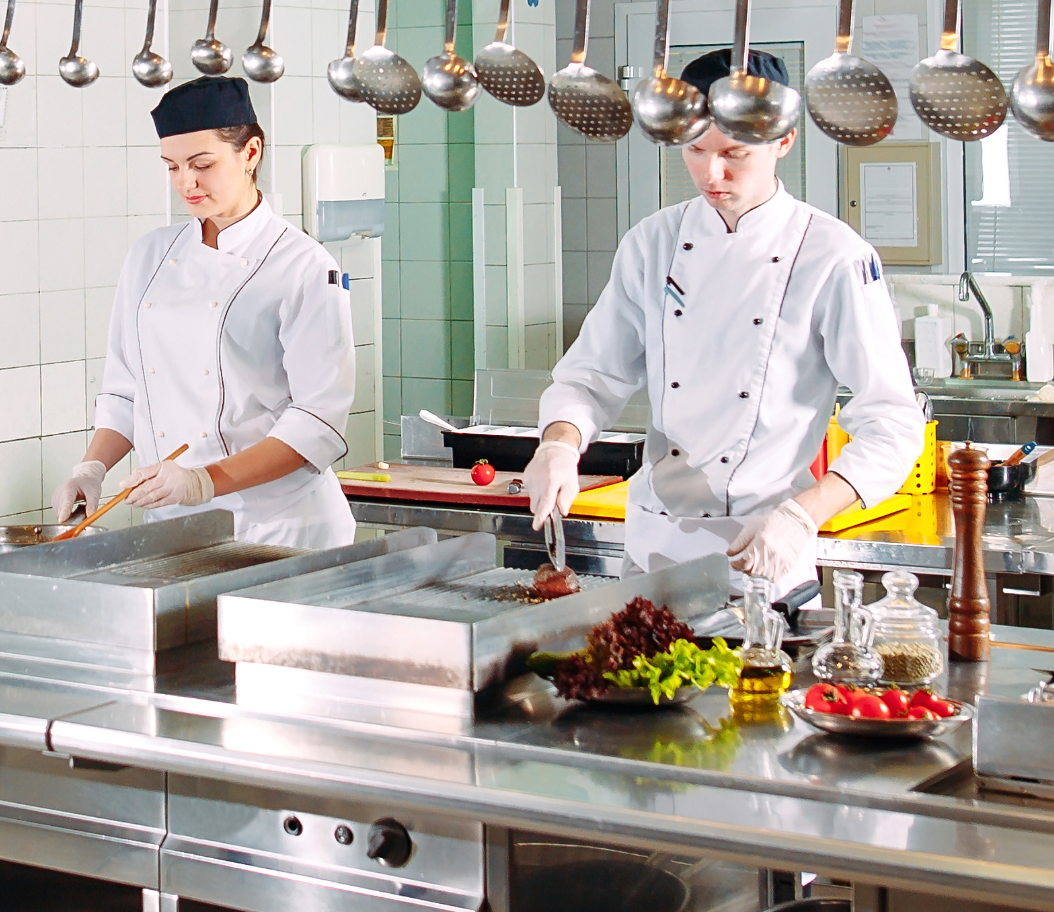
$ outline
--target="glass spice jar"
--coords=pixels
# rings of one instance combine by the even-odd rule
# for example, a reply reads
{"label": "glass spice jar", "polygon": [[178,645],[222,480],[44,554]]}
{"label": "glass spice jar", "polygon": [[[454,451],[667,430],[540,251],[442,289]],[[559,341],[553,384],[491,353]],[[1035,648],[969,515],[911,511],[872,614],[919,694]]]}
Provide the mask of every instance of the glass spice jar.
{"label": "glass spice jar", "polygon": [[905,686],[921,686],[931,682],[940,675],[944,666],[941,644],[941,631],[937,612],[917,601],[913,594],[919,584],[918,578],[912,573],[902,570],[894,570],[883,574],[882,581],[887,593],[884,598],[867,607],[874,619],[874,647],[883,662],[882,682]]}
{"label": "glass spice jar", "polygon": [[863,576],[854,571],[837,570],[832,574],[835,593],[835,619],[833,640],[816,651],[812,659],[813,672],[820,681],[868,686],[877,682],[881,677],[883,662],[873,647],[874,639],[874,619],[868,611],[862,608]]}

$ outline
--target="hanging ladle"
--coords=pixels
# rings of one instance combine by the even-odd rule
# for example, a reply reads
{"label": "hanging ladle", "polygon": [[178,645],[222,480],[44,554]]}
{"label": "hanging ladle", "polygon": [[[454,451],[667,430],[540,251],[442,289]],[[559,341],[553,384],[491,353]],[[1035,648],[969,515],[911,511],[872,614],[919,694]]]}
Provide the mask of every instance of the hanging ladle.
{"label": "hanging ladle", "polygon": [[1010,95],[1010,105],[1017,120],[1032,136],[1045,141],[1054,141],[1054,68],[1049,53],[1051,0],[1039,0],[1035,62],[1019,72],[1012,85]]}
{"label": "hanging ladle", "polygon": [[956,52],[959,41],[959,0],[945,0],[945,15],[940,47],[934,55],[923,60],[913,69],[910,79],[910,95],[912,106],[921,120],[934,132],[954,140],[975,141],[991,134],[1001,126],[1007,113],[1008,102],[1004,88],[995,73],[981,62]]}
{"label": "hanging ladle", "polygon": [[471,108],[479,96],[481,89],[474,66],[456,54],[457,0],[447,0],[445,41],[443,54],[430,58],[423,67],[421,82],[423,91],[436,105],[450,111],[463,111]]}
{"label": "hanging ladle", "polygon": [[222,75],[229,70],[233,62],[233,51],[215,38],[216,21],[218,12],[218,0],[211,0],[207,30],[205,38],[196,41],[191,50],[191,59],[195,67],[201,72],[207,75]]}
{"label": "hanging ladle", "polygon": [[388,0],[377,0],[377,25],[375,45],[356,59],[352,72],[364,101],[382,114],[397,115],[408,113],[416,107],[421,97],[421,85],[417,73],[405,59],[385,47]]}
{"label": "hanging ladle", "polygon": [[145,40],[142,48],[133,60],[132,67],[133,74],[139,83],[150,88],[160,87],[170,82],[173,76],[173,68],[171,63],[156,53],[152,51],[151,47],[154,33],[157,0],[149,0]]}
{"label": "hanging ladle", "polygon": [[573,52],[569,64],[554,75],[548,90],[549,103],[557,118],[567,126],[590,139],[611,142],[616,141],[627,134],[633,122],[632,109],[623,91],[614,81],[586,65],[590,7],[589,0],[578,0],[576,15]]}
{"label": "hanging ladle", "polygon": [[851,55],[855,9],[854,0],[840,0],[839,29],[833,54],[812,67],[806,77],[806,106],[814,122],[825,135],[845,145],[866,146],[879,142],[890,134],[897,120],[898,104],[894,89],[885,74],[869,61]]}
{"label": "hanging ladle", "polygon": [[505,41],[509,20],[510,0],[501,0],[498,24],[494,41],[480,50],[475,59],[475,68],[480,85],[497,100],[513,106],[531,106],[541,100],[546,90],[544,75],[535,62],[527,55]]}
{"label": "hanging ladle", "polygon": [[285,70],[285,65],[283,57],[264,44],[270,22],[271,0],[264,0],[262,10],[260,26],[256,40],[245,52],[242,59],[243,70],[250,79],[262,83],[272,83],[281,78]]}
{"label": "hanging ladle", "polygon": [[358,103],[363,101],[359,88],[353,76],[354,56],[359,0],[351,0],[349,15],[346,48],[344,56],[330,62],[327,68],[327,78],[332,89],[339,95],[347,100]]}
{"label": "hanging ladle", "polygon": [[668,76],[666,72],[669,50],[669,0],[658,0],[656,19],[653,65],[653,74],[639,83],[633,95],[632,108],[636,122],[645,135],[654,142],[669,145],[679,145],[691,143],[705,132],[711,124],[706,96],[690,83]]}
{"label": "hanging ladle", "polygon": [[83,9],[83,0],[76,0],[75,6],[73,36],[70,50],[68,55],[59,61],[59,73],[63,80],[69,85],[80,88],[91,84],[99,77],[99,70],[96,64],[79,55]]}
{"label": "hanging ladle", "polygon": [[0,86],[13,86],[24,78],[26,71],[25,65],[21,58],[7,47],[9,37],[13,22],[15,6],[15,0],[8,0],[6,16],[4,27],[0,41]]}
{"label": "hanging ladle", "polygon": [[800,115],[801,101],[798,91],[767,78],[750,75],[748,70],[749,50],[750,0],[736,0],[735,29],[730,75],[716,81],[710,88],[709,101],[711,115],[720,130],[735,141],[754,144],[774,142],[786,136],[797,124]]}

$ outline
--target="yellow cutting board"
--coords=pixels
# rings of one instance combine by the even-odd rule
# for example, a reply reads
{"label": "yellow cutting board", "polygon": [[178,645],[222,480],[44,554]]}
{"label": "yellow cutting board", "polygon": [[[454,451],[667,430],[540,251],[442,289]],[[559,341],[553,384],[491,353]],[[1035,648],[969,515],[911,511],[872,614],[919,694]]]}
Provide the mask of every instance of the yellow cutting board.
{"label": "yellow cutting board", "polygon": [[573,502],[570,512],[571,516],[585,516],[610,519],[625,520],[625,513],[628,494],[629,480],[597,488],[580,493]]}
{"label": "yellow cutting board", "polygon": [[912,499],[910,495],[904,494],[896,494],[871,508],[863,509],[859,501],[857,503],[836,515],[820,526],[819,531],[835,533],[853,527],[908,509],[912,506]]}

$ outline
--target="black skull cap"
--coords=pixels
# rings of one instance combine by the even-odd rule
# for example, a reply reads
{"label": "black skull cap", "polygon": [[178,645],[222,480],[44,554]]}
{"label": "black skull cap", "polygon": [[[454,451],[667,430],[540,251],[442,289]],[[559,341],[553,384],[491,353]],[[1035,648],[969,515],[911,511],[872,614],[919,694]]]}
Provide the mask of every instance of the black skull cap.
{"label": "black skull cap", "polygon": [[[704,95],[708,94],[712,84],[723,77],[730,75],[732,50],[727,48],[705,54],[686,65],[680,78],[698,88]],[[789,75],[783,59],[763,51],[751,49],[748,55],[747,75],[765,78],[789,87]]]}
{"label": "black skull cap", "polygon": [[159,138],[201,131],[257,124],[257,118],[250,99],[247,82],[242,77],[204,76],[174,88],[165,94],[158,105],[151,113]]}

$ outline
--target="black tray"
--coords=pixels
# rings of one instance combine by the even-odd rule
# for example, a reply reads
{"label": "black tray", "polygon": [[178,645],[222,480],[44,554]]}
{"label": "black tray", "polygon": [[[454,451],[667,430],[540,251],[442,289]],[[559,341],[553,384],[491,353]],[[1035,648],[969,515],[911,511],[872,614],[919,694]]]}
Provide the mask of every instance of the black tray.
{"label": "black tray", "polygon": [[[534,453],[539,443],[538,438],[501,434],[473,433],[469,432],[457,433],[443,431],[444,445],[452,449],[454,468],[470,468],[483,458],[498,471],[523,472]],[[634,442],[616,442],[598,441],[592,444],[581,457],[579,473],[583,475],[607,475],[628,478],[640,469],[643,459],[644,439]]]}

